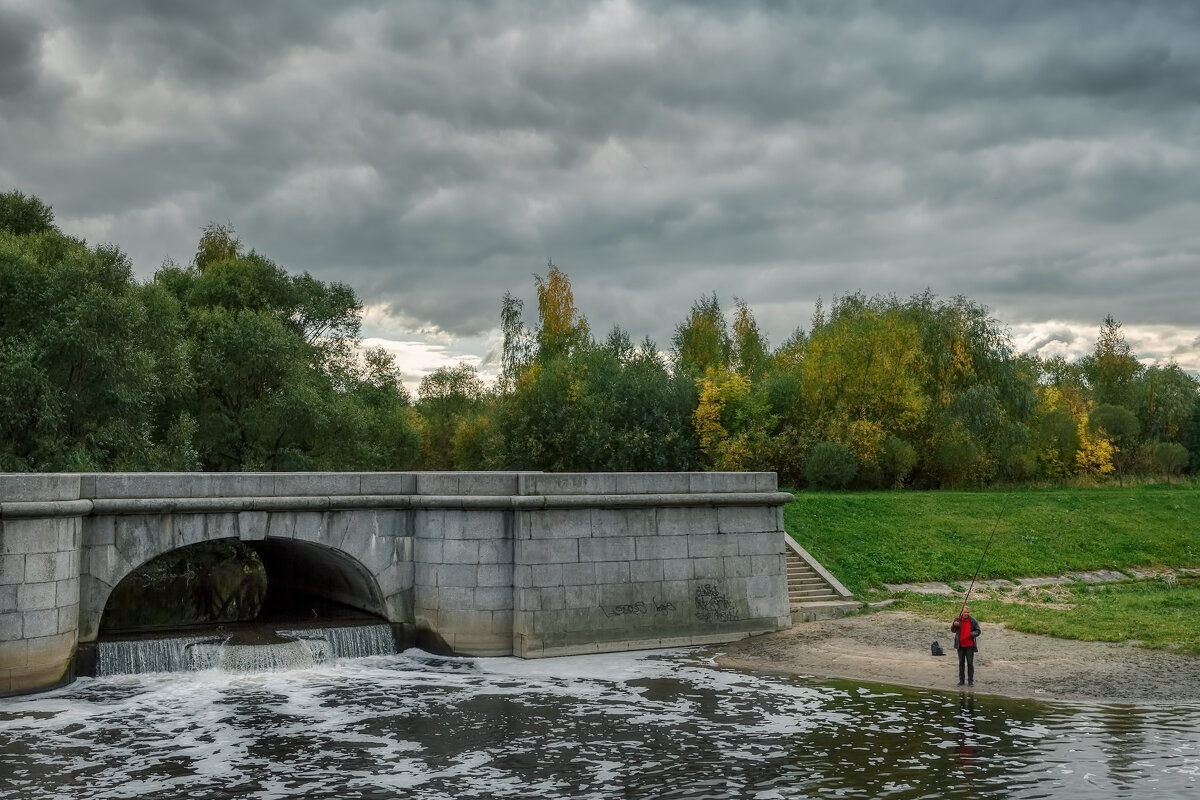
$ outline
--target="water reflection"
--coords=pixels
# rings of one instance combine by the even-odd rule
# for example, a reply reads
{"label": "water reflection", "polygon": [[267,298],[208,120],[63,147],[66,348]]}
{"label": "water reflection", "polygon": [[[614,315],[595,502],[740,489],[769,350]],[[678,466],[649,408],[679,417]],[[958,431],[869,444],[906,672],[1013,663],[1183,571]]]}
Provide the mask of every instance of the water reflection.
{"label": "water reflection", "polygon": [[412,651],[401,655],[339,662],[298,671],[235,675],[207,672],[126,676],[87,680],[49,695],[11,700],[0,706],[0,796],[28,798],[233,797],[443,798],[474,797],[609,798],[746,798],[891,797],[903,798],[1186,797],[1200,788],[1200,708],[1170,709],[1053,706],[971,695],[785,679],[712,669],[699,651],[524,661],[513,659],[444,659]]}

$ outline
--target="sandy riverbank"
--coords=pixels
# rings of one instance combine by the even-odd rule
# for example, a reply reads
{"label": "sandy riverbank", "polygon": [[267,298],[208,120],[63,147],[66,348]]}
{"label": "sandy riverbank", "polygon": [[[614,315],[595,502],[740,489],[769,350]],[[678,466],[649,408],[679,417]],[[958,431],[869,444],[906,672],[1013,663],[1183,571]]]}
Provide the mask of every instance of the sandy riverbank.
{"label": "sandy riverbank", "polygon": [[[1143,649],[1134,645],[1072,641],[1011,631],[981,619],[983,629],[976,658],[976,693],[1054,701],[1147,704],[1200,702],[1200,657]],[[948,625],[900,611],[884,611],[837,619],[795,624],[790,630],[748,638],[723,647],[716,662],[722,667],[957,691],[957,659]],[[948,654],[944,657],[932,657],[929,644],[937,639]]]}

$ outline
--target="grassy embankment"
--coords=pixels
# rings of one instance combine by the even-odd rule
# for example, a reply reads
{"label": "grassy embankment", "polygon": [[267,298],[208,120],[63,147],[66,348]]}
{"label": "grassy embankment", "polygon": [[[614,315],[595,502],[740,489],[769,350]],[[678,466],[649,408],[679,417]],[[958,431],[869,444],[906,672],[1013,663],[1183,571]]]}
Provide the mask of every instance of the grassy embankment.
{"label": "grassy embankment", "polygon": [[[995,534],[980,571],[980,579],[1056,575],[1080,570],[1181,567],[1200,568],[1200,486],[1186,485],[1162,486],[975,491],[840,493],[802,492],[785,509],[786,530],[860,598],[876,600],[886,595],[885,583],[941,581],[965,591],[994,528]],[[971,604],[975,617],[1019,630],[1085,640],[1143,642],[1146,646],[1200,653],[1200,577],[1177,577],[1096,585],[1071,585],[972,595]],[[953,598],[902,594],[899,607],[924,615],[952,618],[962,601],[962,593]]]}

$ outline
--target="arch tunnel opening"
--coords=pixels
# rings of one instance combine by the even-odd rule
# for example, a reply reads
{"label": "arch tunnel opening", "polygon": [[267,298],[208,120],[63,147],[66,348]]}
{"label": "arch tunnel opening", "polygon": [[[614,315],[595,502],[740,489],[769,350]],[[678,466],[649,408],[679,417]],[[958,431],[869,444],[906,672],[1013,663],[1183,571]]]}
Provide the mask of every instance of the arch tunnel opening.
{"label": "arch tunnel opening", "polygon": [[[315,664],[333,657],[396,652],[409,636],[405,626],[389,625],[379,585],[363,565],[340,551],[314,543],[272,539],[245,542],[237,539],[221,539],[178,548],[153,558],[124,577],[106,599],[94,651],[82,655],[79,672],[93,674],[206,668],[216,656],[197,662],[197,653],[253,647],[260,656],[273,646],[294,646],[297,640],[315,656]],[[373,629],[371,641],[362,644],[367,629]],[[114,657],[129,663],[112,668]]]}
{"label": "arch tunnel opening", "polygon": [[260,616],[266,621],[293,621],[304,616],[307,610],[310,619],[324,618],[369,618],[382,620],[386,617],[383,601],[377,583],[362,565],[338,551],[319,545],[289,540],[266,539],[248,543],[263,564],[268,580]]}
{"label": "arch tunnel opening", "polygon": [[215,625],[226,626],[242,623],[298,624],[318,620],[384,620],[385,614],[378,586],[363,566],[337,550],[311,543],[269,539],[251,542],[223,539],[182,547],[163,554],[136,568],[115,587],[105,605],[99,628],[100,635],[120,635]]}

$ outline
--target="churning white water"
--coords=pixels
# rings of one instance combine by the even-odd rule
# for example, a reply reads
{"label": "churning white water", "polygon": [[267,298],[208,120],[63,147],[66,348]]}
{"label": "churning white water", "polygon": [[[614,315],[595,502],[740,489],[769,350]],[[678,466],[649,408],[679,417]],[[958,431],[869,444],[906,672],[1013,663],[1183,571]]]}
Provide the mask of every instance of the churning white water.
{"label": "churning white water", "polygon": [[169,637],[99,642],[97,648],[97,676],[215,669],[236,672],[250,672],[309,668],[337,658],[354,658],[394,654],[396,647],[390,625],[381,624],[277,631],[273,638],[277,640],[265,643],[241,643],[234,635]]}

